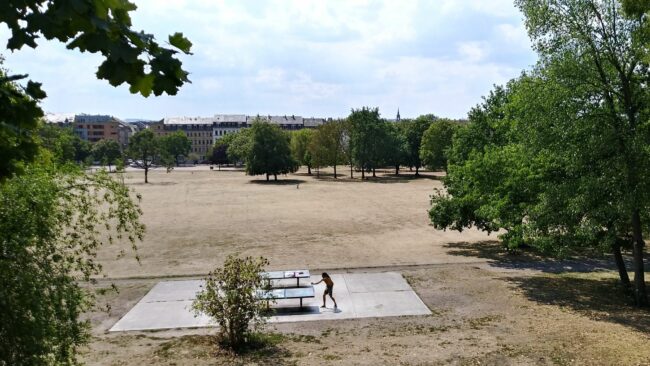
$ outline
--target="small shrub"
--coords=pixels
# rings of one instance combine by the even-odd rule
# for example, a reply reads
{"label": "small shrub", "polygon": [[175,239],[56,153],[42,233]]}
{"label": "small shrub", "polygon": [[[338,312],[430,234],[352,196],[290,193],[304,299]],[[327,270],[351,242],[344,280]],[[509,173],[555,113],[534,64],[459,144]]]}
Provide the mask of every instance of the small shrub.
{"label": "small shrub", "polygon": [[245,349],[248,343],[254,341],[253,336],[258,329],[266,323],[266,304],[256,295],[258,290],[267,288],[268,282],[263,276],[264,267],[268,264],[268,260],[262,257],[255,259],[251,257],[240,258],[230,255],[225,262],[223,268],[219,268],[209,274],[206,280],[205,288],[198,295],[192,306],[195,314],[205,313],[216,321],[220,327],[218,338],[221,346],[237,351]]}

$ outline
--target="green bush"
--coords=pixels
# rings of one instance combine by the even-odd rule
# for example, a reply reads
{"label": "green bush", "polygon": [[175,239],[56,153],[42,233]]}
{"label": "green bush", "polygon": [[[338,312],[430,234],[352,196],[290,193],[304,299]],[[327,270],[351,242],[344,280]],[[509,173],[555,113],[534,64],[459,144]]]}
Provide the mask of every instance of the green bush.
{"label": "green bush", "polygon": [[203,313],[216,320],[220,328],[219,333],[219,342],[222,347],[237,351],[243,350],[251,342],[256,331],[266,323],[266,303],[257,295],[257,291],[267,289],[269,285],[263,275],[264,267],[270,262],[262,257],[255,259],[251,257],[239,258],[231,254],[226,260],[223,267],[211,272],[206,279],[205,287],[197,296],[192,306],[196,315]]}

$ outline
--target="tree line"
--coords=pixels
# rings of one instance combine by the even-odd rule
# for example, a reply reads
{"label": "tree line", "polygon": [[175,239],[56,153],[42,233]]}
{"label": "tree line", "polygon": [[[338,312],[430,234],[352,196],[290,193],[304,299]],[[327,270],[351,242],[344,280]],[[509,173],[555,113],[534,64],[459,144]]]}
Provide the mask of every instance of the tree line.
{"label": "tree line", "polygon": [[[516,0],[516,4],[524,14],[528,31],[540,59],[535,67],[503,86],[497,87],[469,113],[469,125],[456,129],[448,155],[448,174],[444,181],[445,191],[433,195],[430,219],[437,228],[461,230],[476,227],[488,232],[501,231],[500,239],[509,249],[528,245],[559,256],[577,253],[588,256],[612,253],[624,288],[629,291],[638,306],[648,306],[648,301],[644,274],[644,238],[650,230],[650,120],[649,59],[650,24],[647,17],[650,5],[641,1]],[[634,280],[630,281],[622,251],[631,251]]]}
{"label": "tree line", "polygon": [[361,179],[366,179],[366,173],[375,177],[377,168],[392,167],[399,176],[401,166],[415,169],[416,177],[423,166],[431,170],[446,168],[446,156],[453,132],[463,122],[438,118],[433,115],[424,115],[412,120],[406,120],[391,122],[381,118],[378,109],[364,107],[352,111],[348,118],[329,121],[314,129],[305,129],[294,131],[282,131],[279,127],[259,120],[253,122],[252,127],[235,133],[225,135],[216,142],[210,154],[210,159],[213,164],[245,164],[247,174],[273,176],[277,180],[277,175],[296,171],[301,166],[305,166],[309,175],[315,170],[318,177],[322,168],[334,167],[334,179],[338,177],[337,166],[347,164],[350,168],[350,177],[354,178],[354,170],[361,171]]}
{"label": "tree line", "polygon": [[[27,79],[27,75],[14,75],[0,66],[0,365],[78,365],[79,348],[90,340],[90,324],[81,315],[93,306],[93,290],[85,284],[102,274],[102,268],[96,259],[98,247],[120,240],[131,242],[137,260],[137,243],[143,238],[145,227],[140,221],[139,196],[103,170],[90,174],[78,162],[84,161],[93,150],[69,131],[43,130],[43,112],[39,104],[47,96],[39,83]],[[132,2],[92,0],[74,2],[26,0],[0,3],[0,23],[9,28],[6,50],[16,51],[24,47],[36,48],[46,40],[56,40],[65,44],[68,49],[98,54],[101,62],[95,75],[115,86],[127,84],[131,92],[145,96],[166,94],[174,95],[183,84],[189,81],[177,54],[190,54],[191,43],[179,33],[171,34],[164,43],[159,43],[153,35],[133,29],[130,13],[137,8]],[[113,153],[101,152],[100,145],[95,147],[95,154],[110,161]]]}
{"label": "tree line", "polygon": [[129,140],[129,146],[123,147],[116,140],[104,139],[91,143],[74,134],[71,128],[63,128],[45,123],[41,123],[39,129],[39,135],[42,145],[52,152],[54,157],[59,163],[72,162],[86,166],[95,163],[108,166],[109,173],[114,165],[121,169],[130,159],[134,165],[144,169],[145,175],[145,182],[148,182],[148,171],[152,166],[157,165],[163,166],[170,170],[185,160],[194,158],[190,154],[191,142],[184,132],[178,131],[161,136],[155,135],[153,131],[146,129],[135,133]]}

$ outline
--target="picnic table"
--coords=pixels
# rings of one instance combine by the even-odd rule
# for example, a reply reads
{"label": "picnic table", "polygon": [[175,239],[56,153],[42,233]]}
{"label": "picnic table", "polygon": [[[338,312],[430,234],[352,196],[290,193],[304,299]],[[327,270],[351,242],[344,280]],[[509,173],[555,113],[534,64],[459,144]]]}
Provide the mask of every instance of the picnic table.
{"label": "picnic table", "polygon": [[307,287],[285,288],[280,289],[262,290],[258,290],[258,296],[262,299],[267,300],[267,307],[269,307],[269,301],[272,300],[295,299],[300,299],[300,307],[302,310],[303,304],[303,298],[311,298],[315,297],[315,294],[313,286],[309,286]]}
{"label": "picnic table", "polygon": [[262,299],[267,300],[267,309],[270,305],[269,304],[270,300],[300,299],[300,307],[302,310],[304,298],[313,298],[315,297],[313,285],[300,287],[300,279],[310,278],[310,274],[309,270],[303,269],[301,270],[296,270],[274,271],[266,272],[262,275],[268,280],[270,286],[272,280],[277,280],[296,279],[296,285],[289,287],[285,286],[273,288],[266,290],[258,290],[257,294]]}
{"label": "picnic table", "polygon": [[274,280],[280,280],[296,278],[296,287],[300,287],[300,278],[310,278],[310,274],[309,270],[304,269],[302,270],[278,271],[272,271],[264,273],[264,277],[268,279],[269,281]]}

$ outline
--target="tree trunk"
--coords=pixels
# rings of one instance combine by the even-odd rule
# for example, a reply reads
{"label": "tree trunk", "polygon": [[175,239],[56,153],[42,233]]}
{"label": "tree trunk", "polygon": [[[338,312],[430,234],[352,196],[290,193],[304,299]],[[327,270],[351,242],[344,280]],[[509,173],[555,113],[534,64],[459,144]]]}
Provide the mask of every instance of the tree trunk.
{"label": "tree trunk", "polygon": [[336,168],[337,170],[336,163],[334,166],[334,178],[337,179],[337,172]]}
{"label": "tree trunk", "polygon": [[372,176],[375,177],[376,177],[376,170],[374,166],[372,169]]}
{"label": "tree trunk", "polygon": [[277,181],[277,174],[274,174],[274,181]]}
{"label": "tree trunk", "polygon": [[109,162],[108,166],[109,170],[108,170],[110,174],[111,170],[111,165]]}
{"label": "tree trunk", "polygon": [[416,168],[416,171],[415,176],[419,176],[419,166],[414,167]]}
{"label": "tree trunk", "polygon": [[307,165],[308,171],[308,175],[312,175],[311,168],[311,166],[309,165]]}
{"label": "tree trunk", "polygon": [[317,173],[316,174],[317,178],[320,178],[320,169],[318,166],[316,169]]}
{"label": "tree trunk", "polygon": [[613,245],[613,253],[616,265],[618,269],[621,282],[625,289],[628,290],[632,287],[630,281],[624,260],[622,256],[621,249],[621,244],[616,241]]}
{"label": "tree trunk", "polygon": [[412,172],[413,171],[413,167],[411,166],[409,166],[409,171]]}
{"label": "tree trunk", "polygon": [[361,174],[362,172],[362,180],[366,179],[365,178],[365,169],[362,165]]}
{"label": "tree trunk", "polygon": [[266,177],[266,181],[269,181],[269,175],[267,172]]}
{"label": "tree trunk", "polygon": [[643,240],[639,209],[634,209],[632,218],[633,240],[633,254],[634,270],[635,274],[634,279],[634,289],[635,301],[637,306],[648,306],[648,302],[644,274],[644,261],[643,256],[645,242]]}
{"label": "tree trunk", "polygon": [[350,178],[353,179],[353,166],[351,162],[350,165]]}
{"label": "tree trunk", "polygon": [[145,183],[148,183],[148,171],[149,169],[147,165],[146,164],[144,168],[145,176]]}
{"label": "tree trunk", "polygon": [[398,177],[399,173],[399,165],[396,165],[395,168],[395,175],[397,175]]}

